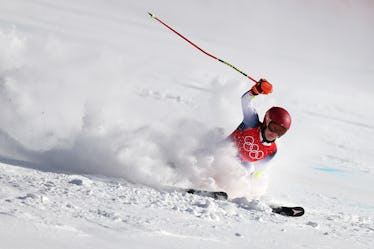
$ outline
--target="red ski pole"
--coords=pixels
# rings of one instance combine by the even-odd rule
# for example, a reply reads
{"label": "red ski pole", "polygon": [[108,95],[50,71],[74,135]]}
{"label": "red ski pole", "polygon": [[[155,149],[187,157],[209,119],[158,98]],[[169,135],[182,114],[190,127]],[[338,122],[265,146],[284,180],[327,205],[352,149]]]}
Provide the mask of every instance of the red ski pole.
{"label": "red ski pole", "polygon": [[198,46],[194,43],[168,25],[158,18],[153,14],[148,12],[148,13],[151,17],[152,18],[156,20],[172,31],[186,41],[199,50],[210,57],[221,62],[234,69],[240,73],[254,82],[256,83],[259,82],[255,80],[255,79],[243,72],[239,69],[231,64],[205,51]]}

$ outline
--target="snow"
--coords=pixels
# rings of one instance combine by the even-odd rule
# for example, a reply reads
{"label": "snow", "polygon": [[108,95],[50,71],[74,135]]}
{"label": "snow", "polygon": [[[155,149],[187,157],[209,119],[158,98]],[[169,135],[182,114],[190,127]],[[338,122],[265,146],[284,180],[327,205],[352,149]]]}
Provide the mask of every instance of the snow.
{"label": "snow", "polygon": [[[369,1],[246,1],[198,1],[178,2],[170,1],[68,0],[0,1],[0,248],[175,248],[373,248],[374,244],[373,138],[374,133],[373,98],[374,61],[373,4]],[[231,63],[255,78],[265,77],[274,85],[274,92],[268,96],[259,96],[253,101],[261,117],[270,106],[279,105],[289,110],[293,118],[292,129],[278,141],[279,152],[269,166],[269,172],[262,178],[251,178],[237,160],[234,147],[223,140],[242,120],[240,97],[252,83],[227,66],[211,59],[150,18],[147,12],[151,12],[209,52]],[[182,193],[180,186],[227,191],[231,198],[230,202]],[[270,204],[302,205],[307,213],[300,218],[289,218],[271,213]]]}

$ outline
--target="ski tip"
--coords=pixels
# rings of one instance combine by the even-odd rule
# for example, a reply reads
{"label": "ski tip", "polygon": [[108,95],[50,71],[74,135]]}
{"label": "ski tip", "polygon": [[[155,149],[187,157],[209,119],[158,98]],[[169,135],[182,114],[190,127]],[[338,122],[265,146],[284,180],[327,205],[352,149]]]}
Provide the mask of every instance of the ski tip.
{"label": "ski tip", "polygon": [[305,212],[304,208],[300,207],[291,207],[279,206],[281,207],[276,207],[272,208],[272,211],[275,213],[285,216],[298,217],[303,216]]}

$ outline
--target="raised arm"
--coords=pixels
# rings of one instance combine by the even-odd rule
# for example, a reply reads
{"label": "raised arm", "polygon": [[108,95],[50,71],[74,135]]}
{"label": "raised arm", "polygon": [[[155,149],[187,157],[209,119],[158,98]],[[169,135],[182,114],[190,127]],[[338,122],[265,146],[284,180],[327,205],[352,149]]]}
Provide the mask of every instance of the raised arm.
{"label": "raised arm", "polygon": [[248,128],[252,128],[256,127],[259,123],[259,118],[257,112],[254,107],[252,103],[253,97],[259,94],[268,94],[272,92],[272,86],[268,81],[264,79],[260,79],[260,81],[255,84],[251,89],[242,96],[242,101],[243,121],[239,127],[240,129],[244,130]]}
{"label": "raised arm", "polygon": [[242,124],[240,126],[241,129],[244,130],[248,128],[252,128],[257,126],[259,123],[259,118],[256,110],[253,105],[252,101],[254,97],[250,91],[248,91],[243,95],[241,100],[242,104],[243,118]]}

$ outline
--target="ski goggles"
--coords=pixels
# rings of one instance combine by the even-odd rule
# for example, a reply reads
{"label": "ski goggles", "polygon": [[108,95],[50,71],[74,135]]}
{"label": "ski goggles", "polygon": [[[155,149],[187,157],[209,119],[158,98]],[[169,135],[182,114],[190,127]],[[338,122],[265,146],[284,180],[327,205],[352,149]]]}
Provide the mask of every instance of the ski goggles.
{"label": "ski goggles", "polygon": [[271,121],[267,126],[268,129],[272,132],[277,134],[279,138],[280,137],[283,136],[287,131],[287,129],[281,125],[278,124]]}

